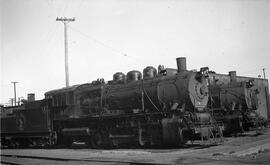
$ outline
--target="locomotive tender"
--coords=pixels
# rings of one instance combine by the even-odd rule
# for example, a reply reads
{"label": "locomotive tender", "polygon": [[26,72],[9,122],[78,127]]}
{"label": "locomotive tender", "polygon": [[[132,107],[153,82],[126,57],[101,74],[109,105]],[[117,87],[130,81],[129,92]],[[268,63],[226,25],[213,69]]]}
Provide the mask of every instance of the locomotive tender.
{"label": "locomotive tender", "polygon": [[32,123],[27,120],[31,121],[29,113],[26,113],[29,109],[31,102],[19,107],[13,107],[17,110],[10,116],[24,116],[23,124],[19,124],[18,119],[13,119],[13,127],[7,124],[6,120],[9,115],[1,116],[1,142],[5,144],[23,143],[24,144],[45,143],[49,145],[58,144],[72,145],[72,141],[83,141],[93,148],[109,148],[119,146],[123,144],[128,145],[165,145],[180,146],[184,144],[189,140],[201,140],[222,136],[222,132],[223,126],[217,123],[206,110],[208,101],[208,93],[207,80],[208,68],[203,68],[198,72],[186,70],[186,58],[182,57],[177,58],[177,70],[171,69],[165,69],[161,65],[158,70],[152,67],[144,68],[143,75],[138,71],[130,71],[125,75],[120,72],[115,73],[112,80],[107,83],[102,79],[86,84],[78,85],[51,91],[45,93],[45,100],[38,101],[43,103],[36,107],[37,112],[46,116],[46,122],[40,120],[41,124],[46,124],[47,132],[43,136],[37,133],[36,129],[28,130]]}
{"label": "locomotive tender", "polygon": [[54,134],[52,128],[52,118],[49,107],[50,107],[50,100],[43,100],[28,102],[23,105],[19,106],[5,107],[0,107],[1,111],[1,145],[6,146],[12,147],[21,146],[26,147],[30,145],[30,143],[33,145],[52,145],[54,142]]}

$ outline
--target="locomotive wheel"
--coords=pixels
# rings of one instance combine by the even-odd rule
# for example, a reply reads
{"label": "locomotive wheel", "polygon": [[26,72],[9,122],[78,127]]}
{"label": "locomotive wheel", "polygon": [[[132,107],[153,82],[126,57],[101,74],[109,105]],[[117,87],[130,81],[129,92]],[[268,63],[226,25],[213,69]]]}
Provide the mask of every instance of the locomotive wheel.
{"label": "locomotive wheel", "polygon": [[57,144],[58,142],[59,144],[58,140],[59,142],[58,137],[56,132],[53,132],[50,137],[50,145],[53,146]]}
{"label": "locomotive wheel", "polygon": [[63,144],[68,147],[71,147],[73,143],[73,139],[68,137],[65,137],[63,140]]}
{"label": "locomotive wheel", "polygon": [[178,126],[179,144],[179,146],[182,146],[186,144],[190,138],[189,139],[189,135],[193,134],[189,131],[187,131],[188,125],[185,119],[183,120],[181,120],[180,124]]}
{"label": "locomotive wheel", "polygon": [[96,149],[100,149],[105,147],[104,142],[105,144],[104,139],[104,138],[101,132],[96,132],[91,138],[91,144],[92,148]]}
{"label": "locomotive wheel", "polygon": [[93,136],[92,135],[90,142],[91,140],[91,147],[95,149],[111,148],[109,147],[111,147],[110,142],[108,136],[105,135],[107,134],[101,131],[96,132]]}
{"label": "locomotive wheel", "polygon": [[25,148],[29,147],[29,143],[30,144],[28,139],[22,139],[20,140],[19,141],[19,147],[21,148]]}
{"label": "locomotive wheel", "polygon": [[179,141],[180,139],[179,144],[179,146],[182,146],[186,144],[188,140],[188,138],[183,132],[183,128],[178,127]]}
{"label": "locomotive wheel", "polygon": [[145,136],[142,128],[140,128],[138,134],[139,132],[139,146],[142,148],[146,148],[150,147],[150,142],[148,141],[146,141],[146,138],[145,140],[143,136]]}
{"label": "locomotive wheel", "polygon": [[48,139],[46,141],[45,146],[48,147],[52,147],[56,146],[59,142],[59,140],[56,132],[54,132],[50,134]]}

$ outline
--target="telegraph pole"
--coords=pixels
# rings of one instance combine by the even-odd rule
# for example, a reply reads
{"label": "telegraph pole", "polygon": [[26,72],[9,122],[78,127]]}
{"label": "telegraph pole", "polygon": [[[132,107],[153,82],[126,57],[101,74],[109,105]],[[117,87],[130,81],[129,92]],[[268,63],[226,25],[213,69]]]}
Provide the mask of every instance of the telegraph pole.
{"label": "telegraph pole", "polygon": [[75,18],[65,18],[67,17],[61,18],[63,17],[59,18],[57,16],[56,21],[60,21],[63,22],[64,26],[64,34],[65,42],[64,40],[65,46],[65,73],[66,83],[66,87],[70,86],[69,85],[69,75],[68,60],[68,47],[67,32],[67,23],[75,21]]}
{"label": "telegraph pole", "polygon": [[14,104],[16,107],[16,83],[19,83],[17,82],[13,81],[15,82],[11,82],[14,86]]}
{"label": "telegraph pole", "polygon": [[264,80],[266,78],[265,73],[265,68],[263,68],[263,72]]}
{"label": "telegraph pole", "polygon": [[14,98],[10,98],[11,105],[13,106]]}

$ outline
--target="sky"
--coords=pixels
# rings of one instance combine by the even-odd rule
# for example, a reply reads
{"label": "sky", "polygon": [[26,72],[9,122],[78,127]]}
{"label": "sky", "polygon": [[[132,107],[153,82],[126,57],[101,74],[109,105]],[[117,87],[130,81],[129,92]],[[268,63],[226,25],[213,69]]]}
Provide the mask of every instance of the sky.
{"label": "sky", "polygon": [[14,97],[12,81],[17,81],[17,97],[27,98],[27,93],[36,93],[36,99],[42,99],[46,91],[65,87],[64,46],[64,27],[62,22],[56,21],[57,17],[75,18],[74,22],[68,23],[68,44],[70,85],[80,84],[90,82],[99,78],[103,78],[107,81],[112,79],[112,75],[116,72],[126,73],[131,70],[137,70],[142,71],[147,65],[156,67],[161,64],[169,68],[176,68],[176,57],[187,57],[187,69],[198,69],[207,66],[213,71],[226,74],[233,70],[237,71],[237,75],[257,77],[263,75],[262,68],[266,68],[266,78],[270,78],[270,1],[264,0],[176,0],[53,0],[0,0],[0,46],[0,78],[1,82],[0,93],[0,103],[9,103],[10,98]]}

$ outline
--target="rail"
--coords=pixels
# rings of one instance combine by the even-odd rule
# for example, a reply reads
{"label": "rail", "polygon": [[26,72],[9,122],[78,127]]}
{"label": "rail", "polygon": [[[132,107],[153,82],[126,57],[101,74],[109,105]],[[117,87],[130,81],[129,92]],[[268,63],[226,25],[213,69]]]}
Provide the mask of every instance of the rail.
{"label": "rail", "polygon": [[156,165],[157,163],[138,162],[134,161],[130,161],[114,160],[109,160],[93,159],[95,158],[91,159],[87,158],[88,159],[84,159],[66,158],[49,157],[41,156],[31,156],[21,155],[17,155],[1,154],[1,163],[5,164],[20,165],[24,165],[27,163],[15,163],[3,160],[2,157],[23,158],[21,159],[35,159],[46,160],[55,161],[64,162],[69,161],[86,162],[92,162],[109,163],[123,164],[134,165],[142,165],[140,164],[147,165]]}

